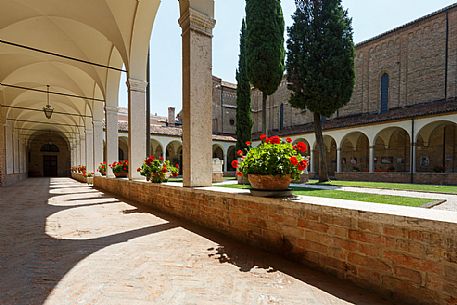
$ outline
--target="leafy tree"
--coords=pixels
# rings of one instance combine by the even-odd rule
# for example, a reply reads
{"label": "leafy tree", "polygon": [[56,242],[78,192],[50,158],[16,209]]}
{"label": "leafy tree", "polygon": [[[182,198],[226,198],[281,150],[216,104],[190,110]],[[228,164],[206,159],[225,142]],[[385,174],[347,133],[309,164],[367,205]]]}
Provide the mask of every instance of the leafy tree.
{"label": "leafy tree", "polygon": [[337,110],[349,102],[352,95],[355,80],[354,65],[354,49],[352,25],[352,19],[348,17],[348,13],[343,8],[340,0],[295,0],[296,10],[293,16],[293,25],[287,29],[289,37],[287,41],[288,56],[286,66],[287,71],[288,87],[292,92],[289,103],[294,107],[309,110],[314,113],[314,127],[319,153],[319,182],[328,181],[325,146],[323,139],[321,118],[330,116]]}
{"label": "leafy tree", "polygon": [[246,26],[243,18],[240,39],[240,46],[239,65],[236,73],[237,87],[237,105],[236,120],[237,150],[243,150],[247,147],[246,142],[251,141],[253,121],[252,119],[251,100],[251,87],[247,73],[246,50]]}
{"label": "leafy tree", "polygon": [[258,89],[263,93],[262,107],[263,111],[262,126],[262,131],[266,134],[268,129],[267,122],[267,97],[276,91],[283,77],[285,53],[284,46],[284,20],[281,7],[280,0],[246,0],[246,47],[248,74],[249,79],[253,86]]}

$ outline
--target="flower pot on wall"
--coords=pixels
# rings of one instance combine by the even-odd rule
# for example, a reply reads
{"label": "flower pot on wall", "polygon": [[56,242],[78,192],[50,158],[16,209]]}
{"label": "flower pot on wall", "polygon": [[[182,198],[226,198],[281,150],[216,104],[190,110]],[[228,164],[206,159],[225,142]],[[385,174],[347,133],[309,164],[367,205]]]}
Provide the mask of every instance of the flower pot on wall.
{"label": "flower pot on wall", "polygon": [[257,190],[269,190],[273,191],[288,190],[289,186],[292,181],[291,175],[286,175],[282,176],[278,175],[277,176],[269,175],[261,175],[249,174],[248,179],[252,187]]}
{"label": "flower pot on wall", "polygon": [[124,178],[128,177],[128,173],[124,172],[120,172],[122,173],[114,173],[115,177],[118,178]]}

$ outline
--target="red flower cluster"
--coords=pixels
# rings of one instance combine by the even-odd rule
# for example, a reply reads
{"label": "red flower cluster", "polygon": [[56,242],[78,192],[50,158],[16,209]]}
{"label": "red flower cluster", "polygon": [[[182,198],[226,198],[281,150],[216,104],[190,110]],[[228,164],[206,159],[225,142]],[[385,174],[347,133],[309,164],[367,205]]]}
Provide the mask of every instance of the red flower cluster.
{"label": "red flower cluster", "polygon": [[269,138],[266,141],[267,143],[272,144],[281,144],[281,138],[278,136],[273,136]]}
{"label": "red flower cluster", "polygon": [[306,160],[302,160],[298,165],[298,170],[302,171],[306,170],[306,169],[308,166],[308,161]]}
{"label": "red flower cluster", "polygon": [[289,137],[287,138],[286,139],[287,144],[288,143],[292,143],[292,139]]}
{"label": "red flower cluster", "polygon": [[153,156],[149,156],[149,157],[145,159],[145,162],[149,167],[151,164],[155,159],[155,157]]}
{"label": "red flower cluster", "polygon": [[260,137],[261,142],[262,141],[266,140],[267,137],[266,134],[261,134]]}
{"label": "red flower cluster", "polygon": [[241,157],[242,155],[243,157],[243,151],[242,150],[238,150],[237,153],[237,155]]}
{"label": "red flower cluster", "polygon": [[237,167],[238,169],[239,164],[238,160],[234,160],[231,162],[231,166],[236,169]]}
{"label": "red flower cluster", "polygon": [[250,141],[246,141],[245,143],[247,146],[251,146],[251,142]]}
{"label": "red flower cluster", "polygon": [[307,151],[307,147],[305,143],[303,142],[299,142],[293,147],[297,150],[303,153],[305,153]]}
{"label": "red flower cluster", "polygon": [[294,156],[293,155],[290,159],[290,161],[293,166],[297,166],[299,162],[298,163],[298,159]]}

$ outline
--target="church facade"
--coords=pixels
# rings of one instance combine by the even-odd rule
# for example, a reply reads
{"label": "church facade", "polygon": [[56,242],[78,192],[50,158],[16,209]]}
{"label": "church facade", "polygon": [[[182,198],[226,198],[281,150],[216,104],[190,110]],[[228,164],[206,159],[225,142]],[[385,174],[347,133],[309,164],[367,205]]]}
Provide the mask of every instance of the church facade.
{"label": "church facade", "polygon": [[[355,61],[356,81],[351,101],[324,122],[324,135],[330,174],[335,177],[344,179],[383,180],[402,182],[447,183],[457,184],[457,177],[453,176],[457,169],[457,100],[457,3],[356,45]],[[310,172],[315,172],[318,158],[312,122],[313,116],[310,111],[292,108],[288,102],[290,94],[285,78],[276,93],[269,97],[267,112],[269,133],[284,136],[290,136],[295,140],[304,140],[309,144]],[[235,130],[236,104],[236,86],[213,78],[213,133],[233,134]],[[254,90],[252,94],[252,104],[254,123],[253,132],[256,137],[261,131],[263,109],[260,92]]]}

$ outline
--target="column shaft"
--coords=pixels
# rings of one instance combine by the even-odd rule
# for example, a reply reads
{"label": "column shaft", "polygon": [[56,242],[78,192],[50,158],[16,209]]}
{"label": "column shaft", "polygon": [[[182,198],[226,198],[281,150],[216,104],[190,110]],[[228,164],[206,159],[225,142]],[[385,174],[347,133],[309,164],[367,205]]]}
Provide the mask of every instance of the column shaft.
{"label": "column shaft", "polygon": [[374,173],[375,169],[374,163],[375,153],[375,148],[374,146],[370,146],[369,149],[369,171],[370,173]]}
{"label": "column shaft", "polygon": [[146,90],[147,82],[133,79],[129,79],[127,83],[129,90],[129,101],[128,106],[129,110],[128,112],[129,120],[128,137],[129,173],[128,175],[129,179],[145,179],[136,170],[143,162],[146,156],[146,140],[145,136],[146,132]]}
{"label": "column shaft", "polygon": [[86,161],[87,171],[91,173],[95,171],[94,157],[93,152],[94,151],[93,130],[89,129],[90,130],[86,130]]}
{"label": "column shaft", "polygon": [[[105,107],[106,125],[106,154],[108,164],[112,164],[113,162],[118,161],[118,112],[117,108],[113,107]],[[107,172],[107,177],[114,177],[114,174],[108,165]]]}
{"label": "column shaft", "polygon": [[98,167],[103,161],[103,126],[102,122],[98,121],[93,121],[93,154],[94,170],[97,176],[101,174],[97,172]]}
{"label": "column shaft", "polygon": [[212,185],[212,127],[212,78],[212,30],[216,22],[211,18],[190,8],[182,13],[179,21],[182,31],[183,85],[183,183],[185,187],[208,186]]}

